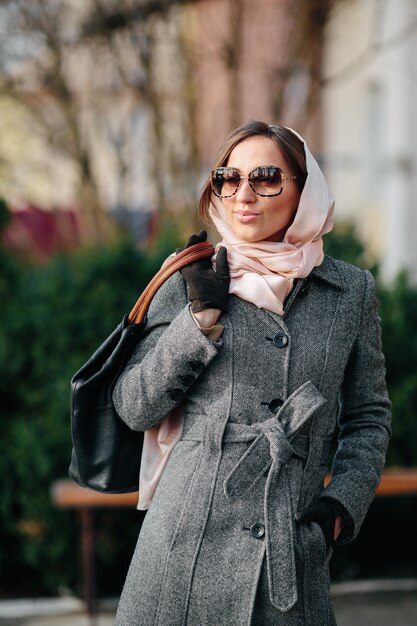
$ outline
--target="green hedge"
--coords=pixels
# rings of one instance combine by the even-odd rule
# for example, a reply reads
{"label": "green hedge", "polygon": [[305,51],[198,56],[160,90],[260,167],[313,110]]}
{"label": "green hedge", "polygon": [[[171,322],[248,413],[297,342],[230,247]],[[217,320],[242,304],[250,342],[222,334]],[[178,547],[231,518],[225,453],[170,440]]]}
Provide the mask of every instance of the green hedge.
{"label": "green hedge", "polygon": [[[5,595],[16,592],[29,593],[55,593],[60,589],[76,589],[78,533],[73,514],[57,510],[52,506],[49,489],[54,479],[67,476],[71,448],[69,424],[69,381],[71,376],[130,309],[139,294],[173,248],[164,242],[153,255],[143,255],[127,238],[111,247],[80,251],[71,256],[59,256],[43,267],[23,266],[0,250],[0,296],[2,304],[0,311],[0,377],[2,453],[0,457],[0,543],[2,547],[0,559],[0,588]],[[110,593],[120,586],[140,518],[139,512],[112,513],[98,520],[98,555],[102,589]],[[119,557],[126,546],[126,559]],[[100,566],[108,563],[107,573]]]}
{"label": "green hedge", "polygon": [[[79,251],[70,256],[58,256],[40,268],[23,265],[0,248],[0,393],[1,397],[0,514],[0,588],[3,595],[55,594],[67,588],[78,593],[79,542],[78,527],[73,512],[54,509],[49,490],[53,480],[66,476],[71,448],[69,425],[69,378],[114,327],[136,299],[137,295],[176,244],[176,233],[169,229],[164,239],[159,241],[153,253],[143,254],[127,238],[110,247]],[[394,434],[389,457],[391,463],[409,465],[417,463],[417,380],[417,291],[402,274],[391,289],[379,285],[390,394],[394,402]],[[97,519],[98,589],[100,594],[116,593],[120,590],[141,520],[140,512],[123,510],[100,514]],[[350,231],[328,237],[327,251],[358,264],[364,264],[364,250]]]}
{"label": "green hedge", "polygon": [[386,359],[387,383],[393,406],[393,435],[388,453],[387,465],[417,466],[417,286],[411,283],[405,271],[399,274],[393,284],[386,286],[380,281],[378,267],[367,264],[365,250],[355,235],[353,228],[345,225],[325,238],[326,252],[336,258],[340,258],[364,268],[368,267],[373,273],[376,279],[380,313],[382,324],[382,334],[383,346]]}

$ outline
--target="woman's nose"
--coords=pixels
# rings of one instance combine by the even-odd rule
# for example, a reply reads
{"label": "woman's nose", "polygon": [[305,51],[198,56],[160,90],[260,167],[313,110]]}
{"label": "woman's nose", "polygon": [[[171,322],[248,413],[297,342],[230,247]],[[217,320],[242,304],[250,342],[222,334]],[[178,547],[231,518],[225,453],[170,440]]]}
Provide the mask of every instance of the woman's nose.
{"label": "woman's nose", "polygon": [[256,199],[256,195],[248,182],[247,177],[241,180],[238,190],[235,195],[236,200],[240,202],[254,202]]}

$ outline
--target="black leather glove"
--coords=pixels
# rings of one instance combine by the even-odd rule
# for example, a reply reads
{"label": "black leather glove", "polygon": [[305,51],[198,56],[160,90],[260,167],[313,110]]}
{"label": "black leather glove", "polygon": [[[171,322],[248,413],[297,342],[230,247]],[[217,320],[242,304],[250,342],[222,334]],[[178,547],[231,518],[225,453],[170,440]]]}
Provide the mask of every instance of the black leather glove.
{"label": "black leather glove", "polygon": [[[230,279],[226,248],[222,247],[218,251],[216,259],[216,272],[213,268],[210,258],[203,259],[192,263],[180,270],[181,273],[188,285],[189,299],[191,303],[191,311],[197,312],[210,308],[219,309],[227,312]],[[203,230],[196,234],[192,235],[186,243],[185,248],[189,247],[197,243],[206,241],[207,237],[207,231]],[[177,253],[181,250],[182,249],[177,249]]]}
{"label": "black leather glove", "polygon": [[317,498],[300,514],[297,516],[297,520],[301,523],[315,522],[319,524],[322,530],[325,540],[327,549],[334,546],[334,534],[336,517],[340,516],[343,518],[349,515],[344,506],[337,501],[329,498]]}

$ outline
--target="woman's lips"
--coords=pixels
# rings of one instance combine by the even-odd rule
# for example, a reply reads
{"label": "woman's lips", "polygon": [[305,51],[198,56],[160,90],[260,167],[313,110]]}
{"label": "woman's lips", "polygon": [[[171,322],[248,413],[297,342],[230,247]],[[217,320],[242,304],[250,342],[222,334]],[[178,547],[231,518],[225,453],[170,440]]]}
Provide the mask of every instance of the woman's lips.
{"label": "woman's lips", "polygon": [[254,221],[258,218],[260,214],[250,212],[246,212],[236,211],[235,214],[238,220],[244,223],[246,223]]}

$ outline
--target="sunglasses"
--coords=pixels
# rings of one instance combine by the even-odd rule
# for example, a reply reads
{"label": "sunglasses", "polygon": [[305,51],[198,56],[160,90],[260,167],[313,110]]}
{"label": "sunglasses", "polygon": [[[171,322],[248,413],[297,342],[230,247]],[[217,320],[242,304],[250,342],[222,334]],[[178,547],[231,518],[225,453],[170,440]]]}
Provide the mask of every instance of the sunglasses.
{"label": "sunglasses", "polygon": [[238,190],[242,179],[247,179],[250,186],[255,193],[260,196],[269,197],[277,196],[281,194],[283,190],[283,181],[296,179],[296,176],[285,177],[282,171],[278,166],[266,165],[257,167],[246,176],[242,176],[238,169],[230,167],[220,167],[212,171],[210,176],[211,188],[214,194],[220,198],[227,198],[233,196]]}

